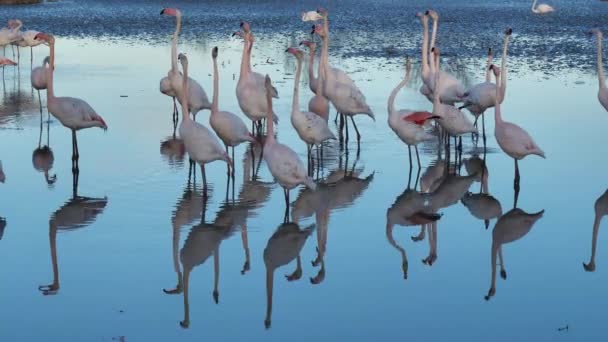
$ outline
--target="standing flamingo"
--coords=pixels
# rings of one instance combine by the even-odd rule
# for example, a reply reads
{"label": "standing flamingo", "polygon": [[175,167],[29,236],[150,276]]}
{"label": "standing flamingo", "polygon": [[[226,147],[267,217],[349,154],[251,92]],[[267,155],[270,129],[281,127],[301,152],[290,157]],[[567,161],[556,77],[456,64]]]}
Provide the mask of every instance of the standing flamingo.
{"label": "standing flamingo", "polygon": [[[6,56],[6,46],[20,39],[19,30],[22,24],[19,20],[11,19],[8,23],[7,27],[0,29],[0,44],[3,48],[3,55]],[[13,59],[14,57],[14,49],[13,52]]]}
{"label": "standing flamingo", "polygon": [[266,89],[267,111],[267,137],[264,146],[264,151],[263,156],[273,177],[284,188],[285,204],[285,217],[288,216],[290,190],[301,184],[303,184],[314,190],[317,186],[307,174],[306,169],[296,153],[289,147],[276,141],[274,134],[274,123],[272,119],[271,113],[273,113],[272,100],[273,88],[270,77],[266,74],[265,85]]}
{"label": "standing flamingo", "polygon": [[430,112],[408,110],[408,109],[397,110],[394,104],[397,93],[409,82],[411,71],[411,63],[408,57],[406,64],[406,73],[404,79],[394,88],[389,97],[388,102],[388,122],[389,126],[393,131],[408,147],[410,168],[412,164],[411,146],[414,146],[418,163],[418,167],[421,168],[419,153],[417,145],[420,143],[434,138],[435,137],[424,129],[425,122],[429,120],[439,118],[439,116],[433,116]]}
{"label": "standing flamingo", "polygon": [[592,245],[590,261],[587,264],[583,263],[583,266],[586,272],[591,272],[595,271],[595,260],[597,240],[600,224],[603,217],[608,214],[608,191],[605,191],[596,201],[594,207],[595,211],[595,215],[593,227],[592,240]]}
{"label": "standing flamingo", "polygon": [[[47,88],[47,69],[50,62],[50,56],[46,56],[43,61],[42,66],[37,67],[32,70],[30,75],[32,87],[37,90],[39,101],[41,120],[42,122],[42,106],[41,101],[40,90],[43,90]],[[50,113],[47,112],[47,121],[50,120]]]}
{"label": "standing flamingo", "polygon": [[[495,115],[495,137],[501,149],[515,161],[515,169],[514,188],[516,192],[516,199],[519,188],[520,175],[519,172],[518,161],[532,154],[545,158],[545,154],[539,146],[534,141],[530,135],[522,128],[515,124],[503,121],[501,113],[500,102],[500,87],[497,87],[496,92]],[[500,71],[495,65],[490,66],[494,72],[496,79],[496,84],[499,84],[500,78]]]}
{"label": "standing flamingo", "polygon": [[309,111],[316,114],[321,117],[326,121],[328,121],[329,115],[329,100],[324,96],[322,71],[323,65],[319,61],[318,70],[318,77],[314,77],[314,60],[316,48],[316,43],[309,41],[303,41],[299,44],[309,47],[309,61],[308,66],[309,82],[309,86],[315,95],[310,99],[308,106]]}
{"label": "standing flamingo", "polygon": [[[234,160],[234,147],[244,142],[250,142],[255,143],[256,141],[248,130],[243,120],[233,113],[225,111],[219,111],[219,74],[217,62],[218,48],[214,47],[212,51],[213,66],[214,70],[213,83],[213,96],[210,120],[210,125],[224,144],[226,149],[226,153],[228,153],[228,147],[231,147],[232,151],[232,160]],[[232,168],[232,177],[234,177],[234,168]]]}
{"label": "standing flamingo", "polygon": [[[173,8],[166,8],[161,11],[161,15],[176,16],[176,29],[173,35],[172,41],[171,58],[171,68],[166,77],[160,80],[160,91],[164,94],[176,98],[180,102],[182,98],[181,94],[183,87],[182,76],[178,69],[177,60],[177,44],[181,27],[181,11]],[[188,90],[187,95],[188,107],[195,121],[198,112],[202,110],[210,110],[211,106],[206,93],[200,84],[192,78],[188,78]],[[174,104],[174,120],[177,120],[177,111],[175,101]]]}
{"label": "standing flamingo", "polygon": [[[252,71],[251,66],[251,52],[253,47],[254,39],[249,23],[241,21],[240,26],[244,33],[244,47],[240,70],[240,74],[236,89],[237,100],[242,111],[252,122],[253,126],[259,124],[258,128],[261,129],[260,121],[265,118],[266,114],[270,110],[267,106],[265,92],[264,77],[262,74]],[[278,91],[273,86],[272,91],[272,96],[278,99]],[[278,117],[272,113],[274,122],[278,124]]]}
{"label": "standing flamingo", "polygon": [[72,130],[72,143],[73,147],[72,162],[72,167],[77,174],[79,156],[76,132],[82,129],[94,127],[98,127],[107,130],[107,125],[101,116],[97,114],[93,108],[86,102],[78,98],[66,97],[55,97],[53,86],[53,79],[55,60],[55,39],[53,35],[44,33],[39,33],[36,37],[37,40],[42,40],[48,43],[50,48],[50,64],[46,71],[47,73],[47,110],[66,127]]}
{"label": "standing flamingo", "polygon": [[303,56],[303,52],[292,46],[285,51],[296,57],[297,65],[296,75],[294,81],[294,91],[292,105],[291,122],[299,136],[307,145],[308,149],[308,160],[310,161],[312,158],[311,152],[314,145],[318,147],[317,151],[319,151],[319,146],[324,142],[328,140],[336,140],[335,136],[329,128],[326,120],[315,114],[310,112],[301,112],[299,108],[299,86],[301,75]]}
{"label": "standing flamingo", "polygon": [[598,98],[603,107],[608,111],[608,90],[606,84],[603,67],[602,54],[602,42],[603,36],[602,32],[598,29],[593,29],[592,32],[596,35],[597,41],[597,63],[598,77],[599,85]]}
{"label": "standing flamingo", "polygon": [[207,196],[207,184],[206,179],[205,164],[218,160],[223,160],[232,166],[232,161],[225,150],[222,148],[218,139],[212,132],[203,125],[198,123],[189,117],[189,111],[188,102],[186,99],[186,95],[189,86],[188,77],[188,60],[186,56],[180,53],[177,59],[181,62],[183,71],[182,84],[184,91],[180,92],[181,99],[180,103],[182,107],[182,121],[179,127],[179,136],[183,139],[186,151],[192,160],[200,165],[201,170],[203,177],[203,182],[204,196]]}
{"label": "standing flamingo", "polygon": [[542,3],[535,7],[537,0],[534,0],[531,8],[533,13],[540,14],[544,14],[552,12],[556,11],[555,10],[552,6]]}
{"label": "standing flamingo", "polygon": [[18,56],[19,58],[19,47],[30,47],[31,66],[33,63],[33,47],[39,46],[39,45],[44,43],[35,39],[36,35],[41,32],[33,30],[28,30],[23,32],[19,31],[19,39],[11,44],[17,46]]}

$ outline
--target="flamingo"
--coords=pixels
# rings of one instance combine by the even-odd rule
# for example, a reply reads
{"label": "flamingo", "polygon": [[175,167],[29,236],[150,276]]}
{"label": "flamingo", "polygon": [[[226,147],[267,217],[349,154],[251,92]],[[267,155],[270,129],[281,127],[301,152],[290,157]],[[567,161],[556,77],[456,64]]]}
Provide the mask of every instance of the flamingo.
{"label": "flamingo", "polygon": [[315,227],[314,224],[302,230],[297,224],[289,222],[281,224],[268,241],[263,253],[263,257],[266,270],[266,286],[267,302],[266,315],[264,323],[266,329],[271,328],[274,279],[274,273],[276,269],[287,264],[296,259],[297,265],[296,270],[290,275],[286,275],[286,279],[289,281],[299,280],[302,275],[302,271],[300,253]]}
{"label": "flamingo", "polygon": [[312,148],[315,144],[319,150],[319,146],[324,142],[328,140],[335,140],[336,138],[329,128],[326,120],[315,114],[310,112],[301,112],[299,108],[299,86],[301,75],[303,56],[303,52],[292,46],[285,51],[296,57],[297,65],[296,75],[294,81],[294,91],[292,105],[291,122],[299,136],[307,145],[308,149],[308,160],[312,160]]}
{"label": "flamingo", "polygon": [[486,109],[494,106],[496,90],[496,85],[491,80],[491,71],[489,68],[492,63],[492,51],[490,47],[488,50],[488,59],[486,69],[486,78],[484,82],[476,84],[467,90],[464,95],[463,101],[463,105],[458,108],[462,110],[462,109],[466,108],[475,118],[474,124],[476,127],[479,116],[482,116],[482,124],[484,134],[485,132],[485,121],[483,115]]}
{"label": "flamingo", "polygon": [[[50,57],[48,56],[44,58],[42,65],[33,69],[30,76],[32,87],[37,90],[39,101],[41,120],[42,122],[42,106],[41,101],[40,90],[43,90],[47,88],[47,69],[50,62]],[[50,120],[50,114],[51,113],[47,112],[47,121]]]}
{"label": "flamingo", "polygon": [[[448,134],[455,137],[468,133],[476,133],[477,131],[472,122],[457,108],[451,105],[444,104],[440,102],[441,93],[437,92],[433,102],[433,115],[439,117],[438,123]],[[437,90],[444,89],[442,85],[442,79],[440,76],[440,58],[439,60],[440,53],[438,48],[433,48],[435,59],[435,64],[436,72],[432,75],[435,79]]]}
{"label": "flamingo", "polygon": [[17,46],[18,56],[19,58],[19,47],[30,47],[31,56],[31,64],[33,64],[33,47],[39,46],[42,42],[35,39],[36,35],[41,32],[34,30],[29,30],[22,32],[18,30],[19,37],[20,38],[11,44]]}
{"label": "flamingo", "polygon": [[[341,81],[336,72],[332,71],[329,66],[328,56],[329,32],[327,26],[316,24],[313,32],[320,36],[323,42],[323,50],[321,63],[323,64],[325,78],[323,87],[325,96],[328,98],[340,114],[350,118],[357,135],[357,142],[359,146],[361,136],[353,117],[360,114],[367,115],[375,121],[374,113],[367,103],[365,97],[359,89],[354,83],[345,83]],[[348,143],[348,120],[345,120],[346,128],[346,140]],[[322,16],[327,17],[327,13],[323,12]]]}
{"label": "flamingo", "polygon": [[94,109],[85,101],[77,98],[67,97],[55,97],[53,86],[53,79],[55,60],[55,39],[53,35],[44,33],[39,33],[36,37],[37,40],[42,40],[48,43],[50,50],[50,66],[46,69],[47,75],[47,108],[50,113],[61,122],[61,124],[72,131],[72,143],[73,147],[72,160],[72,168],[78,173],[78,164],[79,156],[76,131],[83,129],[94,127],[98,127],[107,130],[107,125],[102,117],[96,113]]}
{"label": "flamingo", "polygon": [[47,185],[52,186],[55,182],[57,178],[56,175],[49,175],[49,171],[53,168],[54,160],[54,153],[50,147],[50,143],[49,128],[50,123],[47,122],[47,145],[42,146],[43,125],[41,124],[40,128],[40,132],[38,146],[34,151],[32,155],[32,162],[34,169],[42,173],[43,171]]}
{"label": "flamingo", "polygon": [[537,0],[534,0],[531,8],[533,13],[540,14],[544,14],[552,12],[556,11],[555,10],[552,6],[542,3],[535,7]]}
{"label": "flamingo", "polygon": [[274,134],[274,124],[271,114],[273,111],[272,102],[273,88],[270,77],[266,74],[265,84],[266,90],[267,110],[267,120],[268,124],[267,131],[267,137],[264,146],[264,151],[263,156],[273,177],[284,188],[285,202],[285,216],[288,216],[290,190],[301,184],[305,185],[309,188],[314,190],[316,186],[312,179],[308,176],[303,164],[296,153],[289,147],[276,141]]}
{"label": "flamingo", "polygon": [[463,204],[475,218],[479,219],[484,221],[485,228],[488,229],[490,220],[500,217],[502,214],[502,208],[500,202],[495,198],[489,194],[481,193],[474,194],[468,191],[462,198],[461,201]]}
{"label": "flamingo", "polygon": [[[252,71],[251,64],[251,53],[254,41],[254,37],[251,31],[249,23],[241,21],[240,26],[244,33],[244,47],[240,70],[240,74],[236,89],[237,100],[241,109],[246,116],[251,120],[253,125],[260,122],[266,115],[269,110],[265,98],[265,83],[263,74]],[[278,91],[272,86],[272,97],[278,98]],[[272,113],[274,122],[278,124],[278,117]]]}
{"label": "flamingo", "polygon": [[[499,97],[500,99],[500,91],[501,87],[496,87],[495,119],[495,136],[499,146],[507,155],[514,159],[515,165],[514,189],[516,190],[516,199],[519,188],[520,175],[519,172],[518,161],[532,154],[545,158],[545,154],[541,148],[537,145],[529,134],[523,129],[517,125],[512,123],[503,121],[501,111]],[[490,68],[492,69],[496,78],[496,84],[499,84],[500,76],[500,70],[493,64]]]}
{"label": "flamingo", "polygon": [[[160,15],[176,16],[176,28],[172,40],[171,63],[171,68],[166,77],[160,80],[160,91],[164,94],[176,98],[180,102],[182,98],[181,94],[183,87],[182,76],[178,69],[177,60],[177,44],[181,27],[181,11],[173,8],[166,8],[161,11]],[[206,93],[200,84],[192,78],[188,78],[188,86],[187,99],[190,112],[195,120],[198,112],[202,110],[211,110],[211,104]],[[175,101],[174,104],[174,119],[177,120],[177,111]]]}
{"label": "flamingo", "polygon": [[[228,147],[231,147],[232,151],[232,160],[234,160],[234,148],[242,143],[247,142],[255,143],[256,141],[248,130],[243,120],[233,113],[226,111],[219,111],[219,74],[217,62],[218,48],[214,47],[212,51],[213,66],[214,70],[213,83],[213,97],[211,109],[210,124],[213,129],[224,144],[226,149],[226,153],[228,153]],[[232,175],[234,178],[234,168],[232,168]]]}
{"label": "flamingo", "polygon": [[316,48],[316,43],[309,41],[303,41],[299,44],[309,47],[309,61],[308,66],[309,82],[309,86],[315,95],[310,99],[308,106],[309,111],[316,114],[321,117],[326,121],[328,121],[329,115],[329,100],[324,96],[322,72],[323,65],[319,62],[318,71],[318,77],[314,77],[314,60]]}
{"label": "flamingo", "polygon": [[514,208],[500,217],[496,223],[492,235],[491,260],[492,269],[491,282],[491,287],[484,299],[488,300],[495,295],[496,291],[495,285],[496,281],[496,275],[497,255],[500,260],[501,272],[501,278],[506,279],[507,275],[504,269],[504,263],[502,253],[502,245],[513,242],[520,239],[529,233],[535,223],[544,216],[544,210],[530,214],[518,208]]}
{"label": "flamingo", "polygon": [[189,113],[188,101],[186,99],[186,95],[190,82],[188,82],[188,60],[186,56],[180,53],[178,59],[182,65],[183,72],[182,83],[183,91],[178,92],[181,98],[182,114],[183,117],[179,127],[179,134],[184,143],[185,149],[192,160],[200,165],[201,170],[203,177],[203,185],[205,197],[207,193],[207,184],[206,179],[205,164],[218,160],[222,160],[232,166],[232,161],[225,150],[222,148],[218,139],[209,129],[190,118]]}
{"label": "flamingo", "polygon": [[594,206],[595,212],[595,217],[593,226],[592,243],[591,255],[590,260],[587,264],[583,263],[583,266],[586,272],[591,272],[595,271],[595,260],[597,240],[600,224],[603,217],[608,214],[608,191],[605,191],[596,201]]}
{"label": "flamingo", "polygon": [[593,29],[592,32],[596,35],[597,41],[597,64],[599,85],[598,98],[603,107],[608,111],[608,90],[606,84],[603,67],[602,56],[602,42],[603,36],[602,32],[598,29]]}
{"label": "flamingo", "polygon": [[[6,46],[20,39],[20,36],[18,32],[21,27],[21,21],[13,19],[8,21],[8,27],[3,27],[5,28],[0,29],[0,46],[2,46],[4,50],[3,55],[6,56]],[[14,57],[14,49],[13,52],[13,59]]]}
{"label": "flamingo", "polygon": [[0,183],[4,183],[6,179],[6,177],[2,167],[2,161],[0,161]]}
{"label": "flamingo", "polygon": [[424,129],[425,122],[429,120],[439,118],[438,116],[433,116],[430,112],[408,110],[408,109],[397,110],[394,104],[395,98],[398,92],[409,82],[411,71],[411,63],[408,57],[406,64],[406,73],[404,79],[394,88],[389,97],[388,102],[388,122],[389,126],[393,131],[408,147],[410,166],[412,165],[412,161],[411,146],[414,146],[418,163],[418,167],[421,168],[418,146],[419,143],[435,138],[435,137]]}
{"label": "flamingo", "polygon": [[[433,65],[431,65],[430,75],[427,78],[427,85],[432,93],[440,93],[440,102],[447,104],[453,104],[457,102],[462,102],[462,97],[464,96],[465,90],[464,85],[457,79],[449,73],[436,68],[438,70],[433,70]],[[433,10],[429,10],[425,12],[425,16],[430,16],[433,20],[433,27],[430,47],[431,51],[435,46],[435,42],[438,29],[438,24],[439,16],[437,12]],[[434,76],[432,76],[435,72],[439,73],[441,88],[437,87]],[[420,91],[428,97],[428,91]],[[427,54],[426,49],[422,53]],[[428,40],[428,34],[426,36]]]}

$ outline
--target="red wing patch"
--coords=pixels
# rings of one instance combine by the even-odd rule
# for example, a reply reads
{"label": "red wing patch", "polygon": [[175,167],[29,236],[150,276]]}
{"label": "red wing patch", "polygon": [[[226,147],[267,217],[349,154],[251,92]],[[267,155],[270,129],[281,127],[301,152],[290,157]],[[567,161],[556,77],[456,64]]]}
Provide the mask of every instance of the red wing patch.
{"label": "red wing patch", "polygon": [[419,111],[421,112],[414,112],[404,117],[403,116],[403,120],[413,123],[417,125],[421,126],[428,120],[434,117],[433,116],[430,112],[423,111]]}

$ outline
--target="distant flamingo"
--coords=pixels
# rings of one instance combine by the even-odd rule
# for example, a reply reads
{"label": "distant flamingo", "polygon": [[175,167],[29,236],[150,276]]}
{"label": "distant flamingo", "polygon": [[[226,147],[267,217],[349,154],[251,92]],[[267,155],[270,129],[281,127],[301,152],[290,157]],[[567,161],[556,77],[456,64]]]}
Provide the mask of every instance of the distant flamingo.
{"label": "distant flamingo", "polygon": [[[240,26],[244,33],[244,47],[240,70],[240,74],[236,89],[237,100],[242,111],[252,122],[254,126],[258,124],[261,129],[261,120],[264,119],[269,110],[267,106],[265,92],[264,77],[262,74],[252,71],[251,64],[251,52],[253,47],[254,39],[249,23],[241,21]],[[272,86],[272,97],[278,98],[278,91]],[[278,117],[272,112],[274,123],[278,123]]]}
{"label": "distant flamingo", "polygon": [[593,29],[592,32],[596,35],[597,41],[597,65],[599,85],[598,98],[603,107],[608,111],[608,90],[606,86],[606,82],[604,74],[602,56],[602,42],[603,36],[602,32],[598,29]]}
{"label": "distant flamingo", "polygon": [[[19,20],[12,19],[8,21],[8,26],[0,29],[0,44],[3,48],[3,55],[6,56],[6,46],[20,39],[20,36],[18,32],[22,24]],[[14,57],[14,49],[13,52],[13,59]]]}
{"label": "distant flamingo", "polygon": [[[181,27],[181,11],[171,8],[166,8],[161,11],[161,15],[176,16],[176,29],[173,35],[172,41],[171,62],[171,68],[167,75],[168,81],[164,78],[160,80],[160,91],[164,94],[176,98],[181,101],[181,94],[183,87],[182,76],[178,69],[177,62],[177,44]],[[206,93],[200,84],[192,78],[188,78],[188,91],[187,95],[188,107],[195,121],[197,113],[202,110],[211,109],[211,104]],[[176,121],[177,119],[177,114],[175,102],[174,103],[174,115]]]}
{"label": "distant flamingo", "polygon": [[273,88],[270,77],[266,74],[265,85],[266,89],[267,111],[267,137],[264,146],[263,158],[268,166],[270,172],[274,178],[284,189],[285,203],[285,217],[288,217],[289,203],[289,191],[301,184],[303,184],[314,190],[316,185],[310,177],[308,177],[306,169],[296,153],[291,148],[276,141],[274,134],[274,124],[271,114],[273,111],[272,100]]}
{"label": "distant flamingo", "polygon": [[231,168],[233,165],[228,153],[223,149],[218,139],[209,129],[190,118],[189,113],[188,101],[186,101],[186,93],[189,87],[188,76],[188,60],[186,56],[180,53],[178,59],[182,65],[183,73],[182,82],[183,92],[179,92],[181,97],[182,115],[182,121],[179,127],[179,136],[183,139],[186,151],[192,160],[200,165],[203,181],[204,196],[207,196],[207,185],[205,168],[205,164],[218,160],[222,160],[228,163]]}
{"label": "distant flamingo", "polygon": [[[518,164],[518,160],[522,159],[527,156],[533,154],[545,158],[545,154],[539,146],[534,141],[530,135],[523,129],[515,124],[503,121],[501,113],[500,102],[500,87],[497,87],[496,92],[495,117],[495,137],[501,149],[515,161],[515,173],[514,186],[517,195],[519,188],[519,183],[520,177]],[[496,79],[496,84],[498,84],[501,76],[500,72],[496,66],[492,65],[491,67],[494,72]]]}
{"label": "distant flamingo", "polygon": [[435,137],[424,129],[424,125],[428,120],[440,118],[428,112],[408,110],[408,109],[397,110],[394,104],[397,93],[409,82],[411,71],[411,63],[408,57],[406,64],[406,71],[405,78],[394,88],[389,97],[388,102],[388,122],[389,126],[395,133],[408,147],[410,168],[412,164],[411,146],[414,146],[418,163],[418,167],[421,168],[419,153],[417,145],[421,142],[435,138]]}
{"label": "distant flamingo", "polygon": [[323,66],[319,60],[318,69],[318,77],[314,77],[314,62],[316,47],[316,43],[309,41],[302,41],[299,45],[306,45],[309,49],[309,62],[308,66],[309,82],[309,86],[315,95],[310,99],[308,106],[309,111],[318,115],[328,122],[329,114],[329,100],[324,96],[322,72]]}
{"label": "distant flamingo", "polygon": [[[218,48],[214,47],[212,51],[213,67],[214,71],[213,78],[213,97],[211,110],[210,125],[224,144],[226,149],[226,153],[228,153],[228,147],[231,147],[232,151],[232,160],[234,160],[234,147],[248,141],[254,144],[256,141],[248,130],[242,119],[233,113],[219,110],[219,72],[217,62]],[[234,178],[234,168],[232,168],[232,175]]]}
{"label": "distant flamingo", "polygon": [[53,35],[44,33],[39,33],[36,37],[37,40],[42,40],[48,43],[50,47],[50,64],[46,71],[47,73],[47,105],[48,111],[66,127],[72,130],[72,146],[73,144],[72,167],[78,173],[78,164],[79,156],[76,132],[79,130],[92,127],[98,127],[107,130],[107,125],[101,116],[97,114],[93,108],[86,102],[78,98],[66,97],[55,97],[53,86],[53,79],[55,60],[55,39]]}
{"label": "distant flamingo", "polygon": [[308,149],[308,160],[312,160],[312,148],[316,145],[319,152],[319,146],[324,142],[328,140],[335,140],[336,138],[329,128],[326,120],[315,114],[310,112],[302,112],[299,108],[299,86],[301,75],[303,56],[302,51],[292,47],[285,50],[297,58],[297,68],[294,83],[294,89],[291,116],[291,122],[299,136],[307,145]]}
{"label": "distant flamingo", "polygon": [[537,0],[534,0],[532,6],[532,12],[539,14],[543,14],[548,13],[556,11],[555,10],[552,6],[542,3],[535,7]]}
{"label": "distant flamingo", "polygon": [[605,191],[596,201],[594,206],[595,214],[592,237],[592,244],[590,261],[587,264],[583,263],[584,270],[590,272],[595,271],[595,260],[597,240],[600,224],[603,217],[608,214],[608,191]]}
{"label": "distant flamingo", "polygon": [[30,47],[31,57],[31,64],[33,64],[33,47],[39,46],[39,45],[44,43],[35,39],[36,35],[41,32],[33,30],[22,31],[24,32],[18,31],[19,37],[20,38],[11,44],[18,46],[17,47],[19,57],[19,47]]}
{"label": "distant flamingo", "polygon": [[[41,101],[40,90],[43,90],[47,88],[47,69],[50,62],[50,56],[46,56],[43,61],[42,66],[37,67],[32,70],[30,75],[32,87],[37,90],[39,101],[41,120],[42,122],[42,106]],[[50,113],[47,112],[47,121],[50,120]]]}
{"label": "distant flamingo", "polygon": [[5,66],[16,66],[17,64],[17,63],[3,56],[0,56],[0,67],[2,67],[3,73],[3,79],[4,77],[4,72]]}

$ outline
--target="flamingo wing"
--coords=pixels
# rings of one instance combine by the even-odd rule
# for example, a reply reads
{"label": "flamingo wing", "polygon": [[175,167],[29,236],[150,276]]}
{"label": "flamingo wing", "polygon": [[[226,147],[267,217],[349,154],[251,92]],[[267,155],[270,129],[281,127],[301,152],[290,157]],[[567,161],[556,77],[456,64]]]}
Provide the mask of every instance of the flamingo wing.
{"label": "flamingo wing", "polygon": [[433,116],[432,113],[425,111],[417,111],[403,117],[402,120],[410,122],[420,126],[422,126],[426,121],[437,117],[438,116]]}

